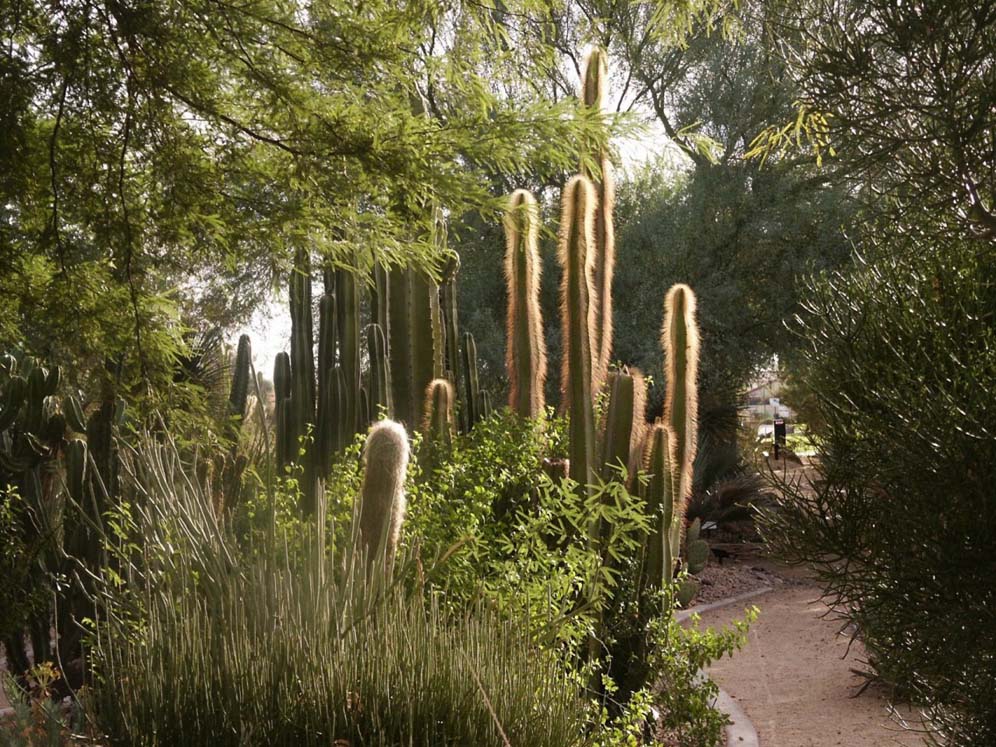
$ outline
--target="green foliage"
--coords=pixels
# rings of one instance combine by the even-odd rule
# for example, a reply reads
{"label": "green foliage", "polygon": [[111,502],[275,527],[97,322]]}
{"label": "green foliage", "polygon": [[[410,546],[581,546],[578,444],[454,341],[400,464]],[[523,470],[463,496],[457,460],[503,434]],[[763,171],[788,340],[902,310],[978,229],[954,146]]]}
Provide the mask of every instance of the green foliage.
{"label": "green foliage", "polygon": [[697,616],[693,616],[690,627],[683,625],[669,615],[654,622],[652,637],[654,644],[651,650],[651,667],[661,675],[659,705],[664,733],[683,747],[707,747],[724,743],[726,717],[714,709],[713,704],[718,693],[718,687],[701,673],[708,665],[724,656],[730,656],[746,643],[747,628],[757,618],[757,608],[746,610],[745,618],[734,623],[732,627],[719,631],[711,629],[701,630]]}
{"label": "green foliage", "polygon": [[795,328],[806,347],[802,375],[813,392],[823,421],[816,443],[821,459],[813,484],[781,485],[783,496],[765,518],[765,535],[772,546],[790,559],[813,566],[824,584],[829,601],[858,627],[875,670],[923,706],[942,743],[983,746],[996,740],[996,704],[990,696],[996,689],[996,670],[991,655],[996,616],[992,593],[996,443],[993,389],[996,385],[996,342],[993,319],[996,297],[991,251],[983,242],[950,242],[898,244],[859,262],[856,272],[813,279],[806,311]]}
{"label": "green foliage", "polygon": [[12,677],[5,675],[0,684],[10,699],[12,713],[0,719],[0,742],[7,747],[71,747],[88,743],[82,732],[84,713],[78,702],[74,701],[67,708],[53,698],[53,685],[59,678],[59,672],[49,663],[43,663],[32,668],[26,675],[27,691]]}
{"label": "green foliage", "polygon": [[[51,6],[34,0],[0,8],[0,23],[7,32],[0,97],[4,102],[0,155],[0,346],[15,345],[146,395],[156,404],[170,402],[172,362],[185,352],[184,327],[231,326],[249,316],[288,269],[296,249],[306,244],[344,265],[356,256],[424,264],[436,249],[415,228],[429,229],[432,219],[418,210],[433,198],[458,215],[499,206],[489,191],[489,176],[559,172],[577,161],[577,133],[591,124],[571,117],[574,101],[552,102],[536,90],[504,98],[500,84],[547,66],[550,47],[533,35],[512,46],[489,8],[378,1],[360,8],[338,0],[321,4],[256,0],[238,10],[211,2],[99,9],[81,0]],[[483,75],[482,58],[497,66]]]}
{"label": "green foliage", "polygon": [[[279,544],[271,555],[247,559],[224,527],[215,522],[200,484],[185,477],[189,469],[171,444],[148,441],[126,457],[127,491],[153,490],[156,499],[137,506],[126,536],[141,543],[141,554],[128,549],[131,539],[122,539],[117,556],[129,587],[104,584],[107,607],[95,639],[98,673],[93,700],[96,715],[112,744],[244,744],[246,740],[277,744],[327,744],[338,739],[369,744],[498,744],[505,737],[519,744],[579,745],[588,708],[553,655],[536,649],[525,626],[478,605],[471,615],[451,613],[407,583],[387,586],[367,583],[349,544],[331,556],[305,536],[300,555],[286,554]],[[413,582],[416,564],[400,558],[399,576]]]}

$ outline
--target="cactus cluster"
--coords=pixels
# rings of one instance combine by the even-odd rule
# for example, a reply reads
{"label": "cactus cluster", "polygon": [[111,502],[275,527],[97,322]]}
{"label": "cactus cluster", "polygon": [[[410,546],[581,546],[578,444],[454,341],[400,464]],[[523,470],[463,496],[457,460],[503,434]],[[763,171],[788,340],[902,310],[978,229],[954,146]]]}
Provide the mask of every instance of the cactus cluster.
{"label": "cactus cluster", "polygon": [[[611,163],[603,143],[584,143],[580,174],[570,179],[562,190],[558,256],[562,271],[560,292],[562,341],[561,410],[569,415],[569,476],[584,489],[598,480],[612,480],[623,466],[631,476],[641,469],[647,474],[641,492],[655,521],[644,564],[644,587],[658,590],[670,583],[682,545],[685,509],[690,492],[697,436],[696,380],[699,342],[695,319],[695,296],[689,287],[678,284],[667,292],[661,342],[666,356],[666,399],[663,419],[647,429],[645,422],[645,384],[638,370],[610,372],[613,330],[612,280],[615,258],[613,223],[614,192]],[[536,416],[542,408],[542,377],[545,372],[545,355],[538,301],[538,263],[535,244],[538,216],[535,199],[520,189],[511,196],[504,222],[506,238],[506,273],[508,294],[507,368],[510,385],[509,405],[523,416]],[[587,58],[581,93],[582,104],[600,117],[606,91],[607,69],[605,52],[595,48]],[[686,548],[686,566],[698,570],[705,545],[696,537]],[[601,428],[596,428],[594,403],[604,394],[605,409]],[[601,541],[605,527],[591,526],[592,541]]]}
{"label": "cactus cluster", "polygon": [[[490,401],[479,388],[476,346],[469,332],[461,340],[456,311],[456,276],[460,264],[452,257],[445,267],[441,285],[422,268],[374,266],[369,291],[371,324],[361,330],[361,301],[367,277],[358,269],[324,268],[324,292],[318,302],[318,350],[315,358],[311,307],[312,281],[311,256],[303,249],[296,254],[288,288],[292,325],[290,353],[282,352],[276,356],[273,379],[276,458],[279,473],[284,475],[293,463],[299,470],[303,514],[314,515],[335,455],[342,452],[359,432],[381,417],[394,418],[411,428],[433,425],[422,416],[441,399],[432,394],[444,379],[448,384],[449,422],[454,423],[459,413],[462,430],[467,431],[490,411]],[[433,234],[441,253],[445,253],[445,225],[438,211]],[[366,334],[367,366],[361,368],[360,335]]]}

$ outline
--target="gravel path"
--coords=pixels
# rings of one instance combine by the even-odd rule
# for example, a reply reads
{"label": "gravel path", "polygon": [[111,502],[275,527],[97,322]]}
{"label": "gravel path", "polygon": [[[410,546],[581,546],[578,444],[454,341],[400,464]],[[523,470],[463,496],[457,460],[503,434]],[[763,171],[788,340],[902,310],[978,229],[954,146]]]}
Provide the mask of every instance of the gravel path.
{"label": "gravel path", "polygon": [[[735,699],[753,722],[763,747],[881,747],[923,745],[920,735],[903,729],[889,716],[887,698],[873,686],[855,698],[864,680],[851,669],[863,669],[863,649],[855,642],[848,653],[848,637],[838,634],[840,623],[821,618],[827,607],[818,600],[818,589],[807,581],[788,576],[785,583],[746,603],[758,606],[761,614],[749,632],[749,641],[741,651],[714,664],[707,673]],[[743,604],[708,611],[701,616],[703,627],[719,627],[742,615]],[[784,577],[782,570],[766,564],[771,573]],[[914,715],[903,714],[917,724]]]}

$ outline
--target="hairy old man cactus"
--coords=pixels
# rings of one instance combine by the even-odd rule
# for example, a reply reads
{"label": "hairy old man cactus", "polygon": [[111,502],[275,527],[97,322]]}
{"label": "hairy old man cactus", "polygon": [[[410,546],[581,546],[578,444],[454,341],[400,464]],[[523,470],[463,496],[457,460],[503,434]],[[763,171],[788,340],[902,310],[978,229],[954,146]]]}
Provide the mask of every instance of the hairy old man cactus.
{"label": "hairy old man cactus", "polygon": [[[593,183],[597,198],[597,206],[595,210],[591,251],[593,327],[592,334],[592,355],[593,359],[592,388],[596,396],[603,388],[611,361],[613,338],[613,312],[612,289],[615,259],[615,245],[613,215],[615,198],[612,165],[605,147],[592,144],[590,151],[583,155],[581,173]],[[604,50],[595,47],[589,54],[586,60],[581,97],[584,105],[597,114],[602,115],[607,86],[607,56]],[[597,166],[597,170],[589,166],[589,162]]]}
{"label": "hairy old man cactus", "polygon": [[401,424],[384,419],[370,428],[363,454],[364,471],[360,499],[358,540],[367,562],[368,570],[372,572],[382,565],[389,576],[392,570],[406,508],[404,484],[409,458],[409,445],[407,433]]}
{"label": "hairy old man cactus", "polygon": [[[684,518],[691,487],[697,438],[697,374],[699,351],[699,336],[695,317],[696,303],[694,294],[688,286],[679,284],[671,288],[666,298],[662,342],[665,354],[666,389],[664,419],[656,423],[647,435],[644,448],[644,467],[649,478],[644,488],[644,497],[655,522],[650,538],[645,573],[648,588],[662,588],[671,580],[681,544]],[[695,546],[696,566],[703,548]]]}
{"label": "hairy old man cactus", "polygon": [[595,431],[592,382],[592,347],[593,309],[591,305],[592,287],[592,266],[593,222],[596,203],[595,191],[590,181],[582,176],[574,176],[563,188],[558,257],[562,270],[560,301],[561,305],[563,349],[561,376],[562,404],[570,415],[570,477],[582,486],[589,486],[594,482],[595,458]]}
{"label": "hairy old man cactus", "polygon": [[527,190],[517,190],[511,195],[503,223],[506,237],[505,272],[507,284],[507,337],[506,364],[509,381],[509,407],[524,417],[536,417],[542,414],[544,407],[544,391],[547,363],[539,296],[541,268],[538,249],[539,213],[535,199]]}

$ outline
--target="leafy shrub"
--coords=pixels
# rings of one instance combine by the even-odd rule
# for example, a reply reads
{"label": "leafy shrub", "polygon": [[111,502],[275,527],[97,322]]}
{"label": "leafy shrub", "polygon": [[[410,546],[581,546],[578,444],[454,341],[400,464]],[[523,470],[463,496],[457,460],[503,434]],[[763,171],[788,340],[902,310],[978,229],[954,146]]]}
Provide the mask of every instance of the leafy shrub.
{"label": "leafy shrub", "polygon": [[0,718],[0,743],[6,747],[68,747],[84,743],[81,733],[83,712],[76,701],[65,707],[53,698],[53,686],[61,677],[51,664],[45,663],[31,668],[25,675],[26,690],[10,675],[0,682],[11,703],[11,713]]}
{"label": "leafy shrub", "polygon": [[958,745],[996,745],[996,562],[992,550],[996,537],[996,324],[996,279],[990,245],[952,242],[939,246],[909,246],[899,256],[862,264],[851,276],[835,275],[813,282],[807,312],[798,329],[806,344],[804,375],[820,408],[819,477],[810,485],[784,485],[777,507],[764,517],[768,541],[789,559],[813,565],[825,584],[830,601],[857,625],[878,674],[906,690],[915,702],[922,703],[939,740]]}

